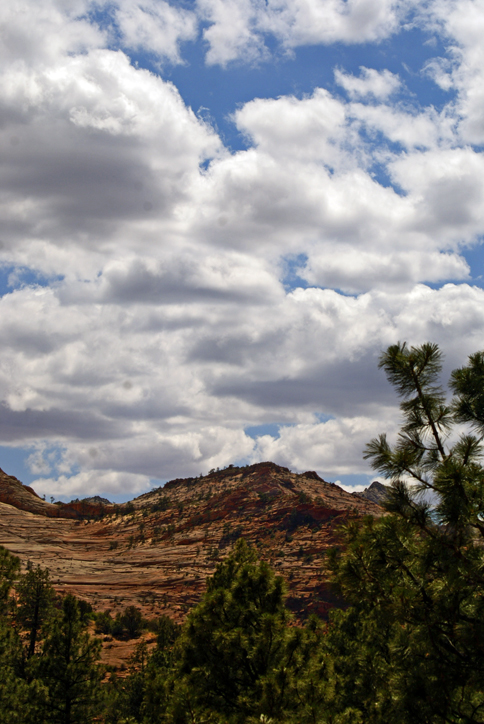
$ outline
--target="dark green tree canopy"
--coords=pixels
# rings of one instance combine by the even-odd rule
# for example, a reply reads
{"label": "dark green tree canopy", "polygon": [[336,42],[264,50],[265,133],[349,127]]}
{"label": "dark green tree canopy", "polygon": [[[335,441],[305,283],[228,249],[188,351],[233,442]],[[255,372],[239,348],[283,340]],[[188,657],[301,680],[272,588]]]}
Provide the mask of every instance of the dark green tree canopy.
{"label": "dark green tree canopy", "polygon": [[453,410],[457,421],[470,423],[481,437],[484,433],[484,352],[477,352],[469,357],[469,361],[468,365],[453,371],[450,382],[450,386],[455,395]]}
{"label": "dark green tree canopy", "polygon": [[71,593],[64,597],[60,614],[52,623],[43,645],[42,654],[38,662],[37,673],[40,680],[47,686],[49,693],[48,703],[44,712],[44,721],[54,724],[86,724],[92,720],[99,705],[100,685],[103,671],[98,665],[101,645],[99,640],[93,639],[86,630],[87,622],[78,600]]}
{"label": "dark green tree canopy", "polygon": [[20,579],[16,587],[17,595],[17,609],[16,616],[19,624],[29,632],[29,642],[26,657],[30,658],[35,654],[36,646],[43,625],[53,613],[53,605],[55,597],[55,593],[51,583],[48,569],[42,569],[38,566],[27,571]]}
{"label": "dark green tree canopy", "polygon": [[[241,539],[237,543],[232,554],[218,565],[213,576],[208,582],[206,593],[202,601],[189,616],[185,629],[179,641],[180,659],[180,672],[187,677],[187,685],[198,692],[198,700],[217,711],[243,718],[254,712],[263,698],[262,690],[268,677],[287,662],[287,625],[289,614],[284,605],[284,586],[282,578],[276,576],[265,562],[258,561],[256,553]],[[266,702],[266,706],[273,707],[272,703]]]}
{"label": "dark green tree canopy", "polygon": [[[396,444],[392,447],[384,434],[369,443],[364,455],[380,473],[391,481],[386,507],[388,514],[379,520],[352,523],[346,530],[346,551],[332,562],[339,590],[352,605],[349,611],[336,617],[339,623],[330,632],[328,643],[332,649],[341,690],[339,705],[358,707],[365,723],[438,724],[477,724],[484,721],[484,474],[481,438],[471,433],[470,427],[482,434],[482,402],[484,397],[483,352],[472,356],[467,366],[452,373],[451,388],[455,394],[449,405],[440,382],[442,355],[435,343],[412,347],[400,343],[389,348],[379,362],[401,398],[402,426]],[[353,660],[353,675],[366,686],[355,686],[348,674],[348,656]],[[364,673],[372,670],[371,683]]]}
{"label": "dark green tree canopy", "polygon": [[10,593],[13,585],[20,571],[20,559],[12,555],[8,550],[1,546],[0,547],[0,615],[4,615],[8,611],[10,600]]}

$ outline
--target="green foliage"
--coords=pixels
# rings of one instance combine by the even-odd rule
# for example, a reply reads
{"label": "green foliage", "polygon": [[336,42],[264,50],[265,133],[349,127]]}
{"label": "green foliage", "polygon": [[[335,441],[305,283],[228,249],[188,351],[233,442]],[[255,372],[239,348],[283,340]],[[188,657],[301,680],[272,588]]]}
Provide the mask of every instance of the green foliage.
{"label": "green foliage", "polygon": [[37,640],[41,634],[42,625],[52,616],[55,593],[50,581],[48,569],[42,569],[38,566],[27,571],[21,578],[16,586],[17,598],[17,605],[16,618],[21,627],[28,632],[28,639],[27,658],[31,658],[35,653]]}
{"label": "green foliage", "polygon": [[[0,589],[2,593],[2,608],[0,618],[0,724],[31,724],[36,721],[69,724],[90,722],[96,709],[101,670],[95,665],[99,654],[99,644],[91,639],[85,628],[90,615],[90,606],[68,595],[63,601],[61,613],[55,611],[54,592],[49,580],[49,572],[38,567],[30,570],[16,582],[17,606],[7,596],[19,569],[19,561],[5,550],[0,549]],[[44,637],[41,651],[37,644]],[[27,648],[22,645],[26,636]]]}
{"label": "green foliage", "polygon": [[36,681],[29,683],[23,677],[23,650],[21,640],[17,631],[13,626],[12,614],[14,610],[13,601],[10,596],[11,590],[20,570],[20,560],[4,548],[0,546],[0,697],[0,724],[28,724],[35,720],[36,712],[44,694],[43,687]]}
{"label": "green foliage", "polygon": [[146,692],[148,656],[147,645],[145,641],[141,641],[136,647],[134,652],[129,661],[130,674],[125,680],[122,688],[119,692],[118,698],[115,702],[116,714],[122,716],[122,721],[140,721],[143,715],[142,710],[145,702]]}
{"label": "green foliage", "polygon": [[102,670],[98,665],[101,643],[90,636],[86,629],[86,620],[78,601],[73,595],[69,594],[62,600],[62,609],[58,617],[52,624],[44,643],[41,656],[36,663],[35,673],[49,691],[48,701],[44,713],[44,721],[54,724],[83,724],[91,721],[99,706]]}
{"label": "green foliage", "polygon": [[45,689],[39,681],[35,680],[28,682],[22,675],[22,648],[21,641],[14,629],[3,619],[0,624],[0,724],[30,724],[38,719],[38,715],[45,701],[46,695]]}
{"label": "green foliage", "polygon": [[127,639],[138,638],[143,630],[147,627],[148,623],[138,608],[132,605],[125,608],[123,612],[117,612],[115,619],[112,618],[110,610],[101,612],[94,614],[95,626],[95,630],[97,634],[111,635],[119,639]]}
{"label": "green foliage", "polygon": [[157,635],[157,645],[155,651],[148,655],[146,642],[142,641],[136,646],[134,654],[129,663],[129,675],[122,679],[112,678],[105,687],[107,703],[105,711],[105,721],[109,724],[125,724],[129,722],[158,723],[164,721],[172,721],[166,715],[176,668],[174,652],[174,644],[179,634],[180,627],[164,615],[158,619],[152,621],[150,627]]}
{"label": "green foliage", "polygon": [[484,431],[484,352],[477,352],[469,357],[469,364],[465,367],[453,371],[451,376],[450,387],[456,395],[453,408],[456,419],[460,422],[469,423],[482,435]]}
{"label": "green foliage", "polygon": [[334,665],[335,687],[334,713],[341,717],[355,711],[365,724],[448,724],[476,724],[484,722],[484,557],[483,552],[484,470],[481,464],[481,440],[463,430],[459,437],[456,424],[467,421],[482,433],[483,354],[471,356],[468,366],[453,373],[451,383],[455,396],[449,406],[439,382],[442,355],[435,344],[409,348],[403,343],[390,347],[379,362],[400,396],[404,421],[395,446],[391,446],[384,435],[368,444],[365,455],[377,470],[392,481],[386,506],[389,514],[379,520],[368,519],[346,526],[346,552],[333,558],[333,569],[339,589],[351,606],[347,611],[335,614],[325,644]]}
{"label": "green foliage", "polygon": [[4,547],[0,546],[0,615],[5,615],[9,609],[11,588],[18,575],[20,568],[20,560],[9,552]]}
{"label": "green foliage", "polygon": [[124,611],[119,618],[119,622],[128,639],[129,638],[137,638],[140,634],[145,625],[145,621],[140,610],[136,607],[130,604]]}
{"label": "green foliage", "polygon": [[284,605],[284,585],[281,577],[276,577],[267,564],[257,560],[256,554],[243,540],[239,540],[230,556],[218,565],[213,576],[208,582],[206,594],[189,616],[181,637],[177,643],[178,669],[171,706],[173,721],[190,721],[195,709],[203,712],[214,721],[245,722],[250,715],[279,716],[286,706],[288,681],[292,674],[295,661],[294,654],[300,639],[288,626],[290,616]]}
{"label": "green foliage", "polygon": [[102,611],[95,614],[95,632],[98,634],[111,635],[112,633],[113,621],[110,610]]}
{"label": "green foliage", "polygon": [[326,706],[328,663],[319,643],[322,635],[321,624],[312,619],[305,629],[294,627],[284,604],[284,584],[243,540],[239,540],[232,554],[219,564],[200,603],[191,613],[182,629],[165,616],[150,627],[157,632],[157,648],[149,656],[145,642],[140,642],[131,661],[129,674],[123,681],[117,680],[109,684],[109,701],[105,714],[107,724],[138,722],[145,724],[177,724],[210,722],[228,724],[270,721],[274,723],[307,724],[320,721]]}
{"label": "green foliage", "polygon": [[164,652],[170,649],[177,639],[180,633],[180,626],[175,623],[166,615],[162,615],[151,624],[150,627],[157,635],[157,652]]}
{"label": "green foliage", "polygon": [[309,495],[303,491],[298,492],[298,500],[300,504],[307,504],[311,503],[311,499]]}
{"label": "green foliage", "polygon": [[[315,520],[310,513],[293,508],[288,516],[284,520],[281,525],[281,528],[286,530],[289,534],[297,529],[297,528],[305,526],[310,527],[315,524]],[[286,534],[286,539],[289,540],[289,538]]]}

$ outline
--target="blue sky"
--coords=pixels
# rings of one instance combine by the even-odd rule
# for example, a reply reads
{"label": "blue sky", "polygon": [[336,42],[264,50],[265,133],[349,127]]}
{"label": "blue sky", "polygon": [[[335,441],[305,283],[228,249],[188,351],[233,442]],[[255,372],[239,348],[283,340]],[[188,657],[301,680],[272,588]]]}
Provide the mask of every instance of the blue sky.
{"label": "blue sky", "polygon": [[398,340],[439,342],[446,356],[444,375],[483,346],[484,119],[484,2],[480,0],[293,0],[95,1],[28,0],[20,7],[2,7],[0,131],[0,288],[2,353],[0,357],[0,466],[44,494],[66,500],[96,493],[121,501],[173,477],[195,475],[232,463],[271,459],[298,471],[314,469],[324,478],[351,486],[365,486],[373,477],[360,454],[367,440],[384,430],[395,436],[398,426],[397,402],[377,366],[379,352]]}

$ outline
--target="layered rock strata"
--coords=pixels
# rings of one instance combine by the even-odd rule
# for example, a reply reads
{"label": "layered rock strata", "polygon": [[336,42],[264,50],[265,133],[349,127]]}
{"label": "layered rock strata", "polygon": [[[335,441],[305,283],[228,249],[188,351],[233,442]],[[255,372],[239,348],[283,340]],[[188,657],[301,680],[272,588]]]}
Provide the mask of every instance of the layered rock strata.
{"label": "layered rock strata", "polygon": [[[13,504],[0,503],[0,543],[27,562],[49,568],[54,585],[59,592],[70,591],[91,602],[96,609],[112,609],[113,613],[130,604],[140,606],[147,617],[166,613],[179,622],[199,599],[218,560],[227,555],[237,538],[244,537],[286,579],[288,590],[288,605],[300,619],[312,612],[325,616],[335,599],[327,584],[324,562],[325,553],[338,540],[338,528],[352,516],[364,514],[381,515],[381,508],[371,501],[349,494],[336,485],[325,482],[315,472],[296,474],[272,463],[262,463],[243,468],[230,467],[203,477],[175,480],[124,505],[111,508],[105,506],[103,518],[87,520],[46,517],[50,505],[30,492],[38,508],[29,500],[30,510],[21,509],[25,499],[9,497]],[[10,479],[11,484],[18,493],[19,481]]]}

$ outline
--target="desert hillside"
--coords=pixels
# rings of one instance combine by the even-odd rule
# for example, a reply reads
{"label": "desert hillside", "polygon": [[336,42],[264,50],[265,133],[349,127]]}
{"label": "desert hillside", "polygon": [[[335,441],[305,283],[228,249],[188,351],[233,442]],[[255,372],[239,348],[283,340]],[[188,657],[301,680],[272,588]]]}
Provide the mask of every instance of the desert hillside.
{"label": "desert hillside", "polygon": [[[286,580],[289,592],[288,604],[299,618],[313,611],[324,616],[332,603],[332,595],[326,584],[322,567],[325,551],[335,543],[337,528],[348,516],[366,514],[381,515],[381,508],[374,502],[346,492],[336,485],[325,482],[314,472],[296,474],[283,467],[267,462],[241,468],[230,467],[200,478],[175,480],[122,506],[104,506],[78,503],[65,506],[70,517],[48,517],[62,512],[39,498],[26,486],[4,474],[2,480],[0,511],[0,544],[19,556],[24,564],[39,564],[50,569],[53,583],[58,591],[70,591],[91,602],[96,609],[119,610],[130,603],[139,606],[147,617],[165,613],[179,621],[198,600],[218,560],[228,553],[235,541],[242,536],[258,549],[261,557],[269,561]],[[76,511],[77,519],[71,517],[71,510]]]}

